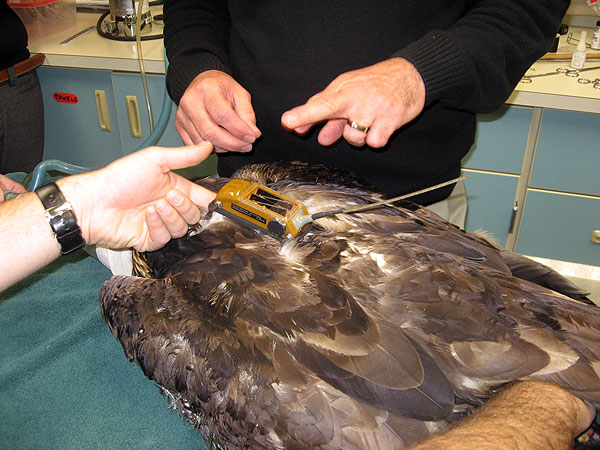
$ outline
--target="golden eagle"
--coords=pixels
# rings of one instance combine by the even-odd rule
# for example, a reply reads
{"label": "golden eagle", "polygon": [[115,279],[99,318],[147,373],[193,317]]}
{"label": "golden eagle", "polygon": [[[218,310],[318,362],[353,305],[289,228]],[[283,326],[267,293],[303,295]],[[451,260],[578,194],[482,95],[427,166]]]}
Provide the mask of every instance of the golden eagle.
{"label": "golden eagle", "polygon": [[[321,219],[301,241],[285,242],[253,231],[215,213],[207,213],[187,235],[154,252],[135,254],[136,276],[114,276],[100,290],[101,312],[130,360],[135,361],[210,444],[226,449],[387,449],[407,447],[480,405],[493,393],[514,380],[537,379],[555,382],[594,405],[600,406],[600,315],[596,307],[565,297],[583,298],[585,294],[551,269],[501,249],[477,235],[462,231],[420,206],[405,202],[353,215],[339,215]],[[304,204],[312,212],[352,208],[385,198],[349,173],[301,163],[274,163],[244,167],[234,177],[256,181]],[[228,180],[208,179],[200,182],[216,190]]]}

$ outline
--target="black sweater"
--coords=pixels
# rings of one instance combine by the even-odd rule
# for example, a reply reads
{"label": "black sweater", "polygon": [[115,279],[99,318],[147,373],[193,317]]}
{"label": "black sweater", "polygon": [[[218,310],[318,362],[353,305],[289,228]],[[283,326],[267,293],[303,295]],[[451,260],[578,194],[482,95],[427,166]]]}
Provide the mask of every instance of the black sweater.
{"label": "black sweater", "polygon": [[19,18],[7,4],[7,0],[0,0],[0,69],[4,69],[12,66],[15,64],[28,58],[30,54],[27,48],[28,42],[28,38],[26,30],[23,24]]}
{"label": "black sweater", "polygon": [[[165,43],[169,60],[167,83],[171,97],[177,103],[190,83],[202,70],[217,69],[229,73],[251,93],[261,137],[250,154],[229,153],[219,156],[219,175],[226,176],[239,166],[250,163],[284,160],[299,160],[352,170],[388,194],[398,195],[459,176],[461,159],[473,144],[475,133],[475,113],[491,111],[502,105],[528,67],[548,50],[568,6],[569,0],[500,0],[362,1],[166,0],[164,5],[165,23]],[[419,117],[395,133],[384,149],[355,148],[341,140],[330,148],[324,148],[317,143],[318,128],[302,138],[282,129],[280,115],[323,89],[340,73],[370,65],[393,56],[402,56],[414,64],[424,79],[426,90],[426,108]],[[428,204],[444,198],[450,193],[450,187],[418,198],[419,203]]]}

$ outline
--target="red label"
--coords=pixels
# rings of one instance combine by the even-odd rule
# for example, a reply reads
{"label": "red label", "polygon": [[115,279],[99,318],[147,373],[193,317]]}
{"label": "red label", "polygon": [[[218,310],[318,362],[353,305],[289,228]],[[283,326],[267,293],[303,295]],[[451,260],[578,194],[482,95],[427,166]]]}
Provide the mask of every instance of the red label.
{"label": "red label", "polygon": [[58,102],[66,103],[70,103],[74,104],[78,102],[78,98],[75,94],[65,93],[56,92],[53,94],[53,98]]}
{"label": "red label", "polygon": [[29,8],[40,7],[48,5],[56,2],[59,0],[8,0],[8,5],[14,8]]}

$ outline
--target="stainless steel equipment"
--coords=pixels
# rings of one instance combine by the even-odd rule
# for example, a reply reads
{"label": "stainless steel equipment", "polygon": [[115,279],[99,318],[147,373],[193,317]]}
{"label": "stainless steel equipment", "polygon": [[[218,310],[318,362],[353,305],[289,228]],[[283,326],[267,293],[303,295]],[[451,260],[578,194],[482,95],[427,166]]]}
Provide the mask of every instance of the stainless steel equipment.
{"label": "stainless steel equipment", "polygon": [[115,36],[135,37],[137,14],[139,7],[139,1],[143,2],[142,6],[141,23],[140,29],[142,34],[148,33],[152,28],[152,19],[148,0],[109,0],[109,5],[110,13],[102,23],[102,28],[105,33]]}

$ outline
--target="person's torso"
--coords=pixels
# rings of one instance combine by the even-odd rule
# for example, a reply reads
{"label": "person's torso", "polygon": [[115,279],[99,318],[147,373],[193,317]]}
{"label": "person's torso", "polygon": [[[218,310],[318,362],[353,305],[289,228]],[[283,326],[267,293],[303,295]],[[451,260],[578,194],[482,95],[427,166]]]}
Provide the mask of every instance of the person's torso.
{"label": "person's torso", "polygon": [[[231,16],[230,51],[233,75],[251,94],[259,128],[263,134],[251,155],[230,154],[220,158],[220,173],[226,174],[243,164],[281,160],[298,160],[351,170],[386,192],[394,195],[454,177],[460,169],[460,160],[472,145],[475,129],[474,115],[463,111],[450,110],[438,104],[432,105],[418,118],[395,133],[384,149],[354,148],[342,140],[330,148],[321,147],[317,141],[318,127],[303,138],[283,130],[279,119],[286,110],[304,103],[313,95],[322,90],[339,74],[371,65],[388,58],[396,51],[433,29],[442,29],[449,26],[462,14],[465,2],[437,1],[432,3],[387,1],[378,3],[353,1],[304,2],[230,1],[229,6]],[[432,200],[444,193],[433,193]]]}
{"label": "person's torso", "polygon": [[0,0],[0,69],[4,69],[11,66],[29,57],[29,52],[27,48],[28,42],[27,30],[17,15],[8,5],[6,0]]}

